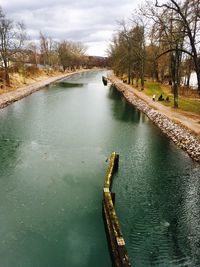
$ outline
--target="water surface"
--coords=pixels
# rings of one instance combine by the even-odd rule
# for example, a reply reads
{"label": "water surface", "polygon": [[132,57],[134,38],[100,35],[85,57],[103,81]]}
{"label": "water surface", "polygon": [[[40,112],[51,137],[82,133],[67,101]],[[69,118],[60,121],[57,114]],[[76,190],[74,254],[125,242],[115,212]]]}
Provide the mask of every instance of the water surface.
{"label": "water surface", "polygon": [[72,76],[11,105],[0,111],[0,237],[0,266],[5,267],[94,267],[107,267],[111,266],[102,217],[102,187],[107,165],[106,160],[114,150],[120,154],[119,170],[115,177],[113,189],[116,193],[116,207],[121,223],[131,261],[136,266],[200,266],[199,186],[200,168],[184,152],[179,149],[168,139],[140,112],[126,103],[115,89],[103,86],[101,77],[105,72],[93,71]]}

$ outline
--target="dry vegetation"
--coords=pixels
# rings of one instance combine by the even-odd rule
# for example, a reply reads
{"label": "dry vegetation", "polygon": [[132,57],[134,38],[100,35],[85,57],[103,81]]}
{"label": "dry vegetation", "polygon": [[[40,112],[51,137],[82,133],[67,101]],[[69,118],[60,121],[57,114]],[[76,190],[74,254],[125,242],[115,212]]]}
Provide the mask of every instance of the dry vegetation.
{"label": "dry vegetation", "polygon": [[[17,89],[24,86],[29,85],[35,82],[43,80],[47,78],[61,75],[64,72],[53,70],[41,70],[37,68],[33,67],[32,68],[28,68],[26,69],[26,73],[22,73],[18,71],[16,72],[11,72],[10,77],[10,86],[6,86],[4,82],[3,84],[3,80],[0,79],[0,94],[16,90]],[[0,72],[0,77],[4,74]]]}

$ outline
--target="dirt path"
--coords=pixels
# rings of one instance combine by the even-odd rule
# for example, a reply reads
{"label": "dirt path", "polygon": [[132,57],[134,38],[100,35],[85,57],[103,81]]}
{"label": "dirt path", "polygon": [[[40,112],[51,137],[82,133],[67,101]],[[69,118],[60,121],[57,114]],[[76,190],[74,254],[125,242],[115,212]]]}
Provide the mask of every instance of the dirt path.
{"label": "dirt path", "polygon": [[[150,97],[146,95],[142,92],[140,92],[132,87],[132,86],[126,84],[125,89],[126,87],[126,92],[131,98],[131,95],[135,95],[146,102],[147,104],[161,113],[177,123],[182,125],[191,131],[200,138],[200,116],[197,114],[183,111],[174,109],[170,107],[167,107],[158,102],[154,102]],[[120,83],[122,83],[123,82],[115,77],[116,81]]]}
{"label": "dirt path", "polygon": [[52,77],[36,82],[33,83],[27,86],[25,86],[10,92],[1,94],[0,97],[0,109],[5,107],[12,103],[21,99],[33,93],[50,84],[54,82],[69,76],[73,75],[73,74],[82,72],[88,70],[80,70],[82,71],[78,71],[70,73],[66,73],[58,76]]}

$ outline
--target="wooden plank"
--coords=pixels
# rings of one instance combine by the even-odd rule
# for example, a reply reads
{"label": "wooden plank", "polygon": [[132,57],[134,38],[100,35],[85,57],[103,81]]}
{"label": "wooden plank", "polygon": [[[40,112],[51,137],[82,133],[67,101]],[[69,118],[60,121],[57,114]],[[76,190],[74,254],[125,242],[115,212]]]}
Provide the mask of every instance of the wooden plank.
{"label": "wooden plank", "polygon": [[114,171],[118,170],[119,155],[114,152],[111,155],[109,163],[104,182],[103,193],[103,212],[105,220],[104,219],[107,231],[109,244],[112,255],[113,265],[115,267],[129,267],[131,266],[128,255],[125,245],[125,241],[123,237],[122,230],[121,232],[119,221],[116,213],[115,208],[113,203],[115,198],[115,194],[111,192],[112,180]]}

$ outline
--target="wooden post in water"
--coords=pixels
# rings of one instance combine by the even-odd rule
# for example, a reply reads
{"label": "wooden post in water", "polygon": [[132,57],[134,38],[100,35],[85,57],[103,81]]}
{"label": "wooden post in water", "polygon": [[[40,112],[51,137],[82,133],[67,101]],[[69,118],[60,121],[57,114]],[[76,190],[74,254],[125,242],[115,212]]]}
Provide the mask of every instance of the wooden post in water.
{"label": "wooden post in water", "polygon": [[107,78],[104,76],[102,76],[102,81],[105,87],[107,84]]}
{"label": "wooden post in water", "polygon": [[119,155],[114,152],[111,155],[108,168],[107,171],[104,182],[103,195],[103,212],[106,230],[107,230],[107,235],[114,267],[129,267],[131,266],[128,255],[125,245],[125,243],[120,227],[119,222],[114,206],[115,198],[115,194],[111,192],[110,191],[112,184],[113,173],[118,169]]}

